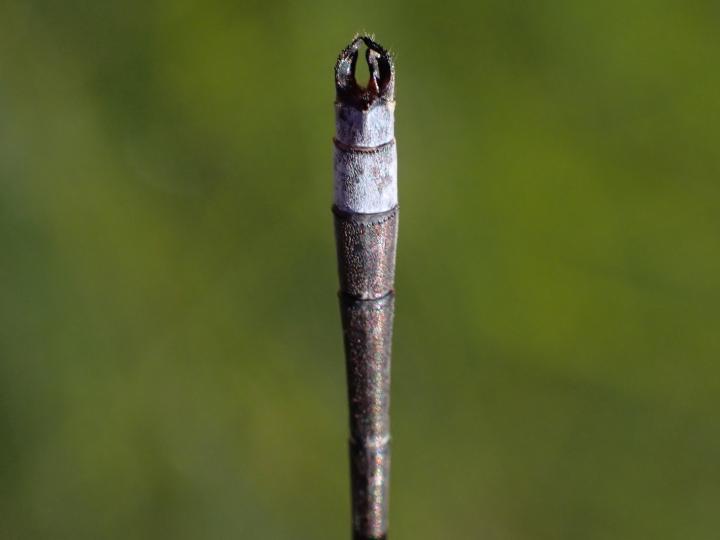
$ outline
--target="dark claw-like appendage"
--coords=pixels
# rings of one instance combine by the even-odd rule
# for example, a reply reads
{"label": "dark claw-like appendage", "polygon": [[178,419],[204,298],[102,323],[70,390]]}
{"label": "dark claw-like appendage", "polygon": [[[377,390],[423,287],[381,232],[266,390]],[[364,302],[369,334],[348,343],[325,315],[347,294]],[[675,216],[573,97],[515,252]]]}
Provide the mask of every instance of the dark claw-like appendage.
{"label": "dark claw-like appendage", "polygon": [[[335,74],[337,97],[338,101],[366,109],[377,99],[392,101],[394,97],[395,75],[394,64],[391,54],[383,47],[368,36],[358,36],[339,54],[335,69]],[[370,79],[366,87],[361,86],[356,82],[355,74],[359,48],[363,43],[367,47],[366,58],[370,73]]]}

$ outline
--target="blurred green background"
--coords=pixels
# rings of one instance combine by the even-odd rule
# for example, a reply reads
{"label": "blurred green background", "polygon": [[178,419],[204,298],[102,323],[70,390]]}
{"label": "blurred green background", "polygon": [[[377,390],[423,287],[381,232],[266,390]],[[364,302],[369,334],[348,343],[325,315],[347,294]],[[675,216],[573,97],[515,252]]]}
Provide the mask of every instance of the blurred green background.
{"label": "blurred green background", "polygon": [[720,525],[720,158],[719,3],[712,1],[521,2],[516,0],[359,3],[305,2],[5,0],[0,8],[0,539],[349,539],[346,399],[330,204],[334,89],[331,71],[337,54],[356,31],[368,30],[397,53],[397,129],[402,209],[393,383],[393,470],[391,530],[392,539],[716,539]]}

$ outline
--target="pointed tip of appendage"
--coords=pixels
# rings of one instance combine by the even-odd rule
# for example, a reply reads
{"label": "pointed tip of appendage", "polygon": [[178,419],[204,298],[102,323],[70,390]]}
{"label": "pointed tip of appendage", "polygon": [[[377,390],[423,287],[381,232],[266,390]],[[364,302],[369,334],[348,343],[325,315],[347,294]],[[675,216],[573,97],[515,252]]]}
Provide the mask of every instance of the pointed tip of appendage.
{"label": "pointed tip of appendage", "polygon": [[[337,101],[363,109],[367,109],[377,100],[394,101],[395,73],[394,61],[390,52],[368,35],[357,35],[345,49],[339,54],[335,67],[335,76]],[[359,49],[363,44],[367,47],[366,56],[370,74],[368,84],[364,87],[358,84],[355,75]]]}

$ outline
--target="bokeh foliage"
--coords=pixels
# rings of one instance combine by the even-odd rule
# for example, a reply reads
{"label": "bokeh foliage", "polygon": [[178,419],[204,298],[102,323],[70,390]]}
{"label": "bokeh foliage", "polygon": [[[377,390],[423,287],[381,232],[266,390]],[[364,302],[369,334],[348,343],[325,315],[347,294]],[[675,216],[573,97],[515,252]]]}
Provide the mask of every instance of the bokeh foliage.
{"label": "bokeh foliage", "polygon": [[394,449],[391,530],[394,539],[713,539],[717,536],[720,498],[720,243],[720,71],[718,67],[720,4],[714,1],[401,1],[378,3],[303,2],[6,0],[0,6],[0,535],[4,539],[347,539],[349,526],[345,394],[331,219],[332,66],[337,53],[356,30],[371,30],[397,53],[401,220],[393,395]]}

